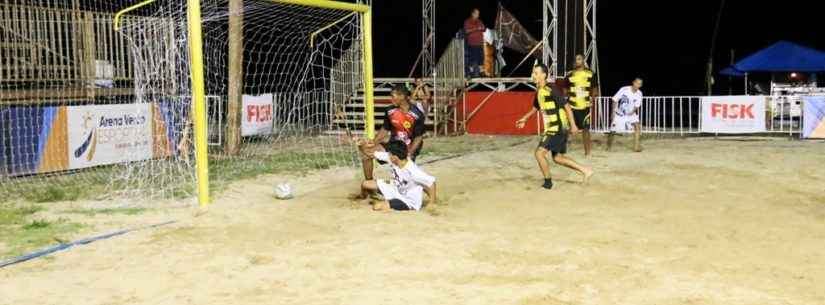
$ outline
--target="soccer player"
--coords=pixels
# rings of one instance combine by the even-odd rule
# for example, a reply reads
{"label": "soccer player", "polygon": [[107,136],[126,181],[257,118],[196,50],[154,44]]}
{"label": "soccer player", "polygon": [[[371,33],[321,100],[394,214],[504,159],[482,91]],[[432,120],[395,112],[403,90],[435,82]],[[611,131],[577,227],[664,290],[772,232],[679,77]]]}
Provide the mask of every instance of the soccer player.
{"label": "soccer player", "polygon": [[583,183],[587,182],[593,174],[592,169],[580,165],[565,155],[567,148],[568,132],[577,133],[578,129],[574,121],[568,120],[572,115],[572,109],[567,99],[555,85],[547,83],[548,69],[546,65],[540,64],[533,68],[532,77],[536,85],[537,94],[531,110],[516,122],[516,127],[520,129],[524,127],[528,118],[540,110],[543,120],[543,135],[540,143],[535,152],[535,157],[544,178],[543,188],[552,189],[553,185],[550,171],[546,156],[550,151],[555,163],[574,170],[583,175]]}
{"label": "soccer player", "polygon": [[[436,179],[423,171],[413,161],[408,158],[407,145],[401,141],[393,140],[385,144],[385,151],[377,151],[372,154],[377,159],[389,163],[393,178],[393,181],[367,179],[361,183],[361,193],[358,199],[364,199],[377,190],[384,197],[384,201],[370,202],[374,211],[401,210],[419,210],[428,205],[435,203],[437,198],[436,187]],[[428,198],[427,205],[423,204],[423,193],[427,194]]]}
{"label": "soccer player", "polygon": [[639,110],[642,104],[643,96],[641,89],[644,81],[638,77],[633,80],[632,85],[623,87],[613,96],[612,100],[614,105],[612,115],[612,120],[611,131],[608,135],[607,150],[611,149],[614,137],[616,133],[626,133],[632,130],[634,134],[634,152],[641,152],[642,148],[640,144],[640,137],[641,131],[640,127]]}
{"label": "soccer player", "polygon": [[[389,107],[386,111],[384,118],[383,125],[373,140],[360,141],[359,145],[364,157],[362,161],[363,168],[366,180],[373,180],[373,169],[374,151],[384,151],[383,143],[389,140],[395,140],[400,141],[407,145],[408,157],[414,161],[419,154],[423,145],[423,137],[425,130],[425,116],[420,110],[411,103],[410,96],[410,92],[404,85],[396,85],[391,92],[393,106]],[[379,159],[379,163],[385,162]]]}
{"label": "soccer player", "polygon": [[575,124],[581,131],[585,154],[586,158],[590,156],[592,146],[590,130],[591,120],[591,99],[596,96],[597,88],[596,86],[597,82],[596,75],[586,66],[584,55],[578,54],[575,61],[576,65],[575,70],[569,72],[566,76],[567,90]]}

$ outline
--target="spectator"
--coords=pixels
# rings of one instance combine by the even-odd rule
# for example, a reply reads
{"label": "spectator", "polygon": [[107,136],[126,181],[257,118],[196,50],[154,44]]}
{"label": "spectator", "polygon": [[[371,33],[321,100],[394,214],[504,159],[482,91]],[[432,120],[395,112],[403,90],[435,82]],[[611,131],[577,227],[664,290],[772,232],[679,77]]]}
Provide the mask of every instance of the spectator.
{"label": "spectator", "polygon": [[467,64],[469,67],[471,77],[479,77],[483,67],[484,49],[484,41],[483,34],[486,30],[486,27],[480,19],[480,11],[478,8],[474,8],[471,12],[471,16],[464,21],[464,27],[466,42],[468,50],[468,57]]}
{"label": "spectator", "polygon": [[412,94],[412,99],[421,112],[426,116],[429,111],[431,103],[431,96],[430,89],[426,83],[425,84],[422,78],[415,78],[415,87]]}

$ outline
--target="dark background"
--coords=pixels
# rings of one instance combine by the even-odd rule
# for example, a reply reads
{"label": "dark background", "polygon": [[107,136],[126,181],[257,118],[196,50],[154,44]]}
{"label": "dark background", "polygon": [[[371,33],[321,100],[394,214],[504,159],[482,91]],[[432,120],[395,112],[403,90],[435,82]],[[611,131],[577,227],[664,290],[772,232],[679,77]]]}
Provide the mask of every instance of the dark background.
{"label": "dark background", "polygon": [[[694,1],[664,0],[659,1],[599,0],[597,4],[597,28],[601,83],[603,94],[609,94],[626,84],[636,75],[645,78],[645,95],[693,95],[705,93],[705,74],[714,26],[720,2],[707,0]],[[765,1],[727,0],[724,8],[714,54],[715,94],[727,94],[729,89],[728,77],[718,75],[718,71],[729,66],[731,49],[735,49],[736,59],[740,59],[779,40],[786,40],[825,50],[825,13],[820,9],[815,9],[822,1]],[[374,22],[375,72],[377,77],[406,77],[410,70],[421,48],[421,0],[373,0]],[[488,28],[494,28],[497,0],[460,1],[456,0],[436,0],[436,42],[439,54],[462,25],[471,7],[480,7],[482,19]],[[541,39],[542,0],[502,0],[503,4],[537,39]],[[733,94],[741,94],[744,88],[742,79],[733,78]],[[515,65],[523,56],[507,52],[505,56],[510,64]],[[513,76],[529,76],[528,66],[517,71]],[[755,80],[767,81],[771,76],[753,76]],[[513,67],[505,67],[503,73],[508,74]]]}

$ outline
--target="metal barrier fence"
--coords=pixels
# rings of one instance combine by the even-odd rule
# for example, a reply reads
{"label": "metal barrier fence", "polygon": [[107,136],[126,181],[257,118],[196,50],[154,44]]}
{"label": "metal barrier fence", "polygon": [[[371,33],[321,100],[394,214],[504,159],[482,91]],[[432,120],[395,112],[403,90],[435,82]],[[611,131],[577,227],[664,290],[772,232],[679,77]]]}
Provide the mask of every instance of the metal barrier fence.
{"label": "metal barrier fence", "polygon": [[[701,132],[701,97],[691,97],[676,96],[672,97],[644,97],[639,115],[642,133],[675,134],[692,134]],[[613,104],[610,97],[600,97],[595,100],[592,108],[591,123],[591,130],[598,132],[606,132],[610,131],[611,116]]]}
{"label": "metal barrier fence", "polygon": [[[642,133],[653,134],[672,134],[685,135],[702,133],[702,124],[703,96],[663,96],[661,97],[644,97],[639,114],[641,129]],[[801,133],[802,123],[801,96],[767,96],[766,101],[766,133],[796,135]],[[613,104],[611,97],[598,97],[593,101],[591,119],[591,130],[595,132],[608,132],[610,128],[611,116]]]}
{"label": "metal barrier fence", "polygon": [[465,88],[464,45],[464,39],[453,39],[438,61],[435,68],[433,98],[433,108],[435,127],[435,135],[457,132],[459,128],[459,121],[457,108],[458,102],[462,97]]}

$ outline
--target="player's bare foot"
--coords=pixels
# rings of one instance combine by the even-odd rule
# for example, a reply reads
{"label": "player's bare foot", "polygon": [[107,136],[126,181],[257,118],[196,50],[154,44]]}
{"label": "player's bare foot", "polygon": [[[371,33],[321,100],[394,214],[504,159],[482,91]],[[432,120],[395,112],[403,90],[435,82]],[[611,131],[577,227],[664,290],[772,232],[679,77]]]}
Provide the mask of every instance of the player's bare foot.
{"label": "player's bare foot", "polygon": [[370,205],[372,206],[372,210],[375,211],[386,211],[390,210],[389,204],[385,201],[380,201],[370,200]]}
{"label": "player's bare foot", "polygon": [[584,184],[588,184],[591,178],[594,174],[594,171],[590,168],[585,168],[587,169],[583,170],[583,179],[582,183]]}

